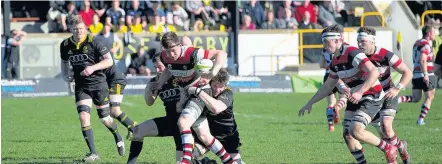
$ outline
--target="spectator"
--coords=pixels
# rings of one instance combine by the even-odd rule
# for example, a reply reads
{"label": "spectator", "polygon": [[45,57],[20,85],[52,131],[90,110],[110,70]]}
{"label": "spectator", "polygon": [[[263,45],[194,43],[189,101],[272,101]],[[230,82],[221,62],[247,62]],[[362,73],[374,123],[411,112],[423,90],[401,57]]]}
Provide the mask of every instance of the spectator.
{"label": "spectator", "polygon": [[136,17],[140,17],[140,24],[143,24],[145,26],[147,24],[146,21],[146,17],[143,13],[143,11],[140,7],[139,2],[138,0],[132,0],[130,4],[131,4],[130,8],[128,10],[127,8],[126,22],[128,22]]}
{"label": "spectator", "polygon": [[303,18],[303,19],[299,24],[298,28],[301,29],[314,29],[314,25],[309,21],[311,20],[310,13],[309,11],[304,11]]}
{"label": "spectator", "polygon": [[292,17],[292,13],[290,8],[286,8],[283,10],[285,10],[284,14],[286,14],[286,15],[282,17],[281,22],[281,28],[292,29],[297,29],[298,27],[298,23],[294,17]]}
{"label": "spectator", "polygon": [[267,21],[263,23],[262,22],[261,29],[278,29],[279,27],[278,22],[279,24],[278,20],[276,20],[274,19],[274,15],[273,11],[268,11],[267,14]]}
{"label": "spectator", "polygon": [[90,8],[90,1],[88,0],[84,0],[83,7],[83,8],[79,13],[79,14],[82,18],[84,22],[84,23],[86,26],[87,27],[91,25],[93,21],[93,17],[95,13],[95,11],[94,10]]}
{"label": "spectator", "polygon": [[161,7],[160,2],[156,1],[151,1],[152,3],[152,8],[148,9],[147,15],[150,23],[155,21],[156,18],[154,17],[159,16],[160,20],[160,24],[164,25],[166,22],[166,15],[163,9],[161,9]]}
{"label": "spectator", "polygon": [[244,15],[243,18],[243,24],[240,29],[243,30],[255,30],[256,28],[256,26],[252,21],[251,17],[248,15]]}
{"label": "spectator", "polygon": [[336,12],[336,10],[334,10],[333,6],[330,2],[330,0],[325,0],[319,5],[318,18],[318,23],[322,25],[323,27],[327,27],[333,24],[336,24],[335,18]]}
{"label": "spectator", "polygon": [[138,15],[136,16],[131,19],[130,18],[128,23],[127,23],[129,27],[131,32],[136,33],[144,32],[143,31],[143,29],[141,21],[141,16]]}
{"label": "spectator", "polygon": [[100,23],[102,20],[101,21],[102,17],[104,19],[103,15],[106,13],[106,9],[108,8],[107,2],[106,4],[105,1],[101,0],[94,0],[89,3],[91,3],[91,7],[99,17],[100,19]]}
{"label": "spectator", "polygon": [[439,27],[439,35],[436,36],[433,44],[434,50],[434,54],[437,54],[440,49],[439,48],[439,47],[442,43],[442,27]]}
{"label": "spectator", "polygon": [[231,16],[226,5],[225,6],[224,0],[218,0],[213,2],[214,5],[213,6],[214,20],[218,23],[225,25],[229,27],[231,26],[230,22]]}
{"label": "spectator", "polygon": [[113,31],[115,31],[115,33],[124,33],[128,32],[128,27],[127,27],[125,22],[124,19],[121,19],[118,23],[118,24],[113,26]]}
{"label": "spectator", "polygon": [[281,5],[278,10],[278,13],[277,18],[281,20],[283,19],[287,19],[287,17],[285,16],[289,15],[285,13],[287,12],[290,12],[290,15],[293,16],[295,15],[295,8],[291,7],[291,0],[285,0],[282,7]]}
{"label": "spectator", "polygon": [[19,78],[19,47],[24,39],[25,39],[26,33],[22,31],[16,30],[15,29],[11,31],[11,37],[7,39],[6,50],[5,59],[2,60],[6,61],[6,78],[9,79],[15,79]]}
{"label": "spectator", "polygon": [[95,35],[102,32],[103,28],[103,24],[100,21],[99,15],[98,14],[94,14],[93,18],[93,22],[90,26],[89,24],[89,30],[91,33],[91,34]]}
{"label": "spectator", "polygon": [[[62,1],[51,0],[49,4],[51,5],[47,14],[48,28],[50,33],[56,32],[60,32],[63,27],[61,26],[62,22],[61,20],[62,14],[66,11],[62,8],[65,3],[66,2]],[[66,29],[67,31],[67,26]]]}
{"label": "spectator", "polygon": [[173,16],[173,25],[177,31],[187,31],[186,29],[188,29],[188,27],[186,28],[184,22],[183,23],[181,18],[178,17],[180,16]]}
{"label": "spectator", "polygon": [[304,11],[308,11],[309,13],[310,21],[308,22],[315,23],[317,22],[316,17],[317,19],[316,14],[313,4],[310,3],[310,0],[305,0],[303,3],[303,5],[297,7],[296,10],[295,17],[298,22],[304,21],[303,20],[304,15],[306,12]]}
{"label": "spectator", "polygon": [[203,5],[203,3],[202,1],[194,0],[187,0],[186,3],[186,9],[190,14],[191,20],[191,24],[195,23],[198,18],[203,20],[203,22],[206,22],[208,20],[208,16]]}
{"label": "spectator", "polygon": [[62,27],[61,32],[67,32],[71,31],[69,29],[71,26],[73,22],[71,22],[71,20],[73,17],[74,16],[78,14],[78,13],[75,7],[75,3],[74,2],[70,2],[67,6],[67,11],[64,12],[61,16],[61,21]]}
{"label": "spectator", "polygon": [[[172,16],[172,23],[168,23],[171,24],[173,24],[181,28],[185,28],[186,24],[186,21],[189,25],[188,18],[189,17],[188,15],[184,8],[183,8],[176,2],[172,2],[172,4],[171,8],[169,12]],[[188,25],[187,25],[187,29],[188,29]]]}
{"label": "spectator", "polygon": [[115,53],[116,55],[118,49],[122,48],[122,43],[120,39],[115,33],[111,32],[111,26],[105,24],[104,29],[101,34],[97,35],[96,37],[102,41],[106,47],[110,48],[110,51],[111,55],[115,56]]}
{"label": "spectator", "polygon": [[248,4],[245,5],[243,10],[242,14],[245,14],[249,15],[252,20],[252,23],[258,27],[261,27],[261,25],[265,20],[264,10],[260,3],[256,3],[256,0],[250,0]]}
{"label": "spectator", "polygon": [[112,3],[112,8],[109,8],[106,12],[106,25],[110,25],[110,26],[118,24],[121,20],[122,21],[124,22],[124,18],[126,14],[125,15],[125,11],[121,8],[118,6],[120,5],[119,0],[113,0]]}
{"label": "spectator", "polygon": [[157,13],[154,13],[154,21],[150,24],[149,24],[148,28],[148,32],[153,33],[160,33],[160,34],[172,31],[172,32],[176,32],[175,26],[174,28],[173,25],[167,25],[161,24],[161,20],[160,15],[157,11]]}
{"label": "spectator", "polygon": [[205,29],[209,29],[207,28],[206,28],[202,20],[203,19],[198,18],[195,22],[194,24],[193,31],[197,32],[204,31]]}
{"label": "spectator", "polygon": [[149,57],[150,56],[145,53],[145,48],[144,46],[140,46],[139,45],[137,53],[131,54],[131,64],[129,65],[127,73],[133,76],[139,75],[146,76],[150,76],[151,74],[151,72],[147,66],[148,65]]}

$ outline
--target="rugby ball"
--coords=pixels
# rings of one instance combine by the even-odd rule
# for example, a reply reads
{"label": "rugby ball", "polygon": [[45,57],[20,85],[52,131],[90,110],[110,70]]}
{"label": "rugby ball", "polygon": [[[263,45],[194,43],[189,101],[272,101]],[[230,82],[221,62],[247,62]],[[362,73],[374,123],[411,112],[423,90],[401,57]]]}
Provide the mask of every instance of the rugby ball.
{"label": "rugby ball", "polygon": [[213,61],[209,59],[202,59],[196,64],[195,69],[195,70],[199,72],[200,73],[209,73],[213,66]]}

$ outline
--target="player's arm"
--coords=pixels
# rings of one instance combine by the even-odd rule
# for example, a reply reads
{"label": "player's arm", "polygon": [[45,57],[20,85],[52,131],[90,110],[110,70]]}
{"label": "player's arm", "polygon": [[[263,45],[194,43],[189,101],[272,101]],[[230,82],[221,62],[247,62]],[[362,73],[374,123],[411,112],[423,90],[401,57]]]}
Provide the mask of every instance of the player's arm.
{"label": "player's arm", "polygon": [[69,56],[68,58],[67,54],[64,49],[65,49],[63,45],[65,44],[65,42],[64,40],[61,44],[60,42],[60,50],[61,64],[61,68],[62,76],[65,81],[69,81],[72,79],[69,76]]}
{"label": "player's arm", "polygon": [[157,86],[154,88],[152,89],[155,90],[160,88],[172,77],[172,73],[166,68],[161,74],[157,82]]}
{"label": "player's arm", "polygon": [[222,112],[228,108],[229,105],[230,107],[233,103],[233,95],[231,91],[227,91],[218,97],[218,99],[216,99],[212,97],[206,93],[202,91],[201,91],[198,93],[198,90],[197,93],[196,93],[201,100],[203,100],[203,101],[208,109],[212,112],[216,114],[218,114]]}
{"label": "player's arm", "polygon": [[362,86],[357,92],[363,93],[370,89],[376,81],[378,78],[380,74],[376,67],[371,63],[364,53],[359,53],[353,60],[352,64],[355,66],[359,66],[357,67],[364,72],[368,73],[366,80],[362,85]]}
{"label": "player's arm", "polygon": [[333,89],[336,84],[337,84],[338,78],[337,74],[333,71],[331,69],[328,77],[324,84],[321,87],[311,99],[308,103],[310,106],[321,100],[327,96],[328,96],[330,92],[332,92]]}
{"label": "player's arm", "polygon": [[409,83],[412,77],[412,72],[404,62],[395,54],[391,53],[392,57],[389,60],[389,65],[398,72],[402,75],[399,83],[398,84],[399,86],[404,87]]}
{"label": "player's arm", "polygon": [[327,68],[327,64],[324,56],[322,55],[320,58],[319,64],[320,68],[322,68],[326,69]]}
{"label": "player's arm", "polygon": [[421,48],[420,53],[421,53],[419,61],[422,73],[424,74],[424,76],[428,75],[427,64],[427,55],[429,52],[431,48],[429,45],[425,45],[425,46]]}
{"label": "player's arm", "polygon": [[152,82],[148,83],[145,89],[145,93],[144,97],[146,105],[151,106],[152,106],[157,98],[158,94],[153,89],[156,82],[154,82],[150,81]]}
{"label": "player's arm", "polygon": [[95,70],[102,70],[110,67],[114,64],[113,61],[112,57],[109,51],[109,48],[105,46],[101,43],[100,43],[96,40],[94,40],[95,44],[95,50],[96,54],[99,54],[100,62],[97,63],[92,66],[94,69]]}
{"label": "player's arm", "polygon": [[211,73],[212,77],[216,76],[220,69],[223,67],[227,60],[227,54],[225,51],[221,50],[204,50],[200,49],[198,53],[199,56],[198,59],[203,59],[201,58],[208,59],[215,59],[215,62],[213,67],[212,68]]}

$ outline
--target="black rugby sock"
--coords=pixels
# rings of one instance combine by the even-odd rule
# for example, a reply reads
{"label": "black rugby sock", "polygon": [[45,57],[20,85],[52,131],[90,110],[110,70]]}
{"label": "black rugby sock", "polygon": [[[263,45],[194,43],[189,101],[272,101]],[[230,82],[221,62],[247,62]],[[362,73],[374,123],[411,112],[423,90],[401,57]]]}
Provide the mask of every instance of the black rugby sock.
{"label": "black rugby sock", "polygon": [[82,127],[82,133],[85,140],[91,153],[92,153],[96,154],[96,150],[95,146],[94,141],[93,131],[91,126],[85,126],[87,127]]}
{"label": "black rugby sock", "polygon": [[129,131],[134,132],[134,130],[133,129],[136,123],[123,112],[118,116],[117,115],[117,120],[122,123],[125,127],[127,127]]}

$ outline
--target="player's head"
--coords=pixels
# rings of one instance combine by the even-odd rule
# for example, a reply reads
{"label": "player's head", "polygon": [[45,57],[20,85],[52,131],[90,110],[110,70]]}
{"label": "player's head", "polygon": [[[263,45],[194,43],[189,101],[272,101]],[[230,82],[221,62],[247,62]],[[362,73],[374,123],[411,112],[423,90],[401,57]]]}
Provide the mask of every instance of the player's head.
{"label": "player's head", "polygon": [[216,96],[222,92],[225,88],[226,87],[229,80],[230,75],[229,74],[226,69],[222,68],[215,77],[212,78],[210,82],[210,85],[212,89],[213,95]]}
{"label": "player's head", "polygon": [[430,24],[426,25],[422,28],[422,33],[424,38],[431,40],[434,40],[435,38],[436,31],[436,27],[434,25]]}
{"label": "player's head", "polygon": [[76,37],[78,39],[84,38],[86,35],[87,34],[86,27],[81,16],[80,15],[76,15],[72,17],[70,21],[71,21],[72,25],[72,30],[71,30],[74,37]]}
{"label": "player's head", "polygon": [[161,61],[160,59],[161,51],[160,53],[156,53],[153,57],[152,60],[152,64],[153,62],[155,69],[156,67],[156,71],[160,73],[164,71],[165,70],[165,66],[164,65]]}
{"label": "player's head", "polygon": [[322,39],[324,47],[325,50],[330,53],[334,54],[342,45],[343,41],[343,37],[342,35],[344,30],[343,26],[342,26],[338,24],[334,24],[334,25],[329,26],[322,31]]}
{"label": "player's head", "polygon": [[363,50],[365,54],[369,55],[374,52],[375,46],[376,31],[374,28],[365,26],[366,27],[360,27],[357,32],[358,32],[358,35],[357,40],[359,49]]}
{"label": "player's head", "polygon": [[180,57],[181,53],[181,46],[180,39],[175,32],[167,32],[162,36],[161,43],[162,46],[167,53],[167,56],[170,58],[174,58],[172,59],[176,60]]}
{"label": "player's head", "polygon": [[182,40],[181,42],[183,46],[192,46],[192,42],[190,38],[188,36],[184,36],[183,35]]}

